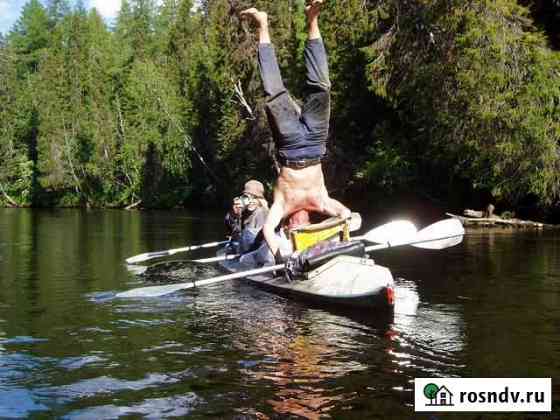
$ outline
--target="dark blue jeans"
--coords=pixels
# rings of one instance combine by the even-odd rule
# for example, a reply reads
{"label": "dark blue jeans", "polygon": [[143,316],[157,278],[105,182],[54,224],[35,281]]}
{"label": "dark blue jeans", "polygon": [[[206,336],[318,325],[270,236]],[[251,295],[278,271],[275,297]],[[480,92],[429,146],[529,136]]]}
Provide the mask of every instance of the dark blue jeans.
{"label": "dark blue jeans", "polygon": [[301,111],[290,96],[283,83],[276,57],[273,44],[259,44],[259,62],[261,74],[265,91],[268,97],[266,105],[267,114],[276,143],[278,157],[281,164],[287,160],[308,160],[322,158],[326,151],[326,143],[328,135],[330,115],[330,83],[327,56],[322,39],[314,39],[307,42],[304,53],[307,74],[306,81],[306,96]]}

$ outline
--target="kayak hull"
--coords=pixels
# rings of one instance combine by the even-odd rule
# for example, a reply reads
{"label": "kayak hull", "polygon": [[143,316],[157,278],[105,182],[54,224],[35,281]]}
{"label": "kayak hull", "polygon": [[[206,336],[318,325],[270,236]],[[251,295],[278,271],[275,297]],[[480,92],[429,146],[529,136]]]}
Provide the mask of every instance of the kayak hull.
{"label": "kayak hull", "polygon": [[[382,308],[386,310],[393,310],[393,287],[394,283],[392,275],[387,268],[375,264],[373,260],[343,255],[333,259],[307,274],[304,278],[290,282],[282,272],[244,277],[247,282],[260,289],[285,297],[318,305],[359,308]],[[251,268],[234,260],[222,262],[221,266],[227,271],[233,273]]]}

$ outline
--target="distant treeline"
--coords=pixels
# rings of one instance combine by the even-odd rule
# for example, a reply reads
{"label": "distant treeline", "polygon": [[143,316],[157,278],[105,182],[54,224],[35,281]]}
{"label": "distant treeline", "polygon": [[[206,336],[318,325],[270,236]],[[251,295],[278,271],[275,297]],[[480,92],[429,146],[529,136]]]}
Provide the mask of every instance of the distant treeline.
{"label": "distant treeline", "polygon": [[[274,150],[263,107],[264,98],[256,61],[256,39],[253,29],[239,19],[239,11],[252,5],[267,11],[285,82],[295,97],[302,97],[304,81],[302,54],[305,40],[304,0],[208,0],[195,3],[191,0],[125,0],[116,22],[109,26],[94,10],[88,11],[80,1],[50,0],[45,7],[37,0],[28,1],[19,20],[5,37],[0,37],[0,205],[24,206],[157,207],[191,206],[228,200],[248,178],[255,177],[271,186],[276,176],[272,159]],[[479,194],[511,206],[529,201],[543,208],[557,209],[560,196],[560,1],[471,0],[328,0],[320,22],[330,59],[333,109],[325,172],[334,195],[344,199],[411,190],[445,201],[454,195]]]}

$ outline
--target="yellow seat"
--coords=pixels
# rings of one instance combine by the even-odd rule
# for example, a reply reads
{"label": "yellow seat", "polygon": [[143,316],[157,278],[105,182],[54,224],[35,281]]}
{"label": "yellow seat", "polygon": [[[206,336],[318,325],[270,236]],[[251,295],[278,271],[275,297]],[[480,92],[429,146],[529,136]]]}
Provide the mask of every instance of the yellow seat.
{"label": "yellow seat", "polygon": [[348,241],[350,238],[350,231],[349,227],[351,219],[343,219],[339,217],[331,217],[319,223],[305,226],[291,230],[289,233],[293,244],[294,250],[298,251],[302,251],[312,246],[321,241],[336,238],[341,241]]}

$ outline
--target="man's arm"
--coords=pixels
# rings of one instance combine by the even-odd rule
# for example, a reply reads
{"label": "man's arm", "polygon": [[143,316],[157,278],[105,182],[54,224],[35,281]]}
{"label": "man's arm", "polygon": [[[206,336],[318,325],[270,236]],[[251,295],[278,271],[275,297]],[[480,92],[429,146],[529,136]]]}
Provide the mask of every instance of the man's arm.
{"label": "man's arm", "polygon": [[325,197],[323,204],[323,213],[324,213],[330,216],[337,216],[341,217],[345,219],[351,217],[351,211],[340,202],[330,197]]}
{"label": "man's arm", "polygon": [[283,207],[277,200],[272,206],[267,216],[266,221],[263,227],[263,231],[264,237],[269,247],[272,254],[276,257],[279,247],[279,241],[275,234],[275,229],[280,223],[283,217]]}

